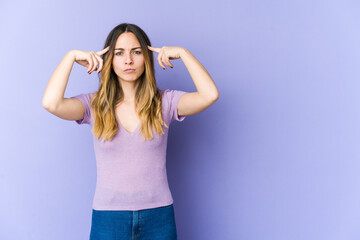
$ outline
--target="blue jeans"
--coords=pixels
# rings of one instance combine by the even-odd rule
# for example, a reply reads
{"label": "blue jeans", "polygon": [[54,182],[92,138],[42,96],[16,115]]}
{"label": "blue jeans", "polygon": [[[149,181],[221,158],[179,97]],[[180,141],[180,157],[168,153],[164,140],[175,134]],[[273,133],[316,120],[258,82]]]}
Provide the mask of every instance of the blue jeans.
{"label": "blue jeans", "polygon": [[177,236],[173,203],[171,205],[155,208],[132,211],[120,211],[98,210],[92,209],[92,223],[91,227],[90,240],[131,240],[135,239],[142,240],[177,240]]}

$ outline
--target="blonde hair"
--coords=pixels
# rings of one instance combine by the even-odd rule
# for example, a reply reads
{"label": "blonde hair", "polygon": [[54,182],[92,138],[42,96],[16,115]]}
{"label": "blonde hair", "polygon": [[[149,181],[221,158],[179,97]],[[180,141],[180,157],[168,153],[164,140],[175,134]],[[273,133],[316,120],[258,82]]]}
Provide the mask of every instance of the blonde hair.
{"label": "blonde hair", "polygon": [[105,42],[104,47],[110,46],[110,48],[103,56],[103,67],[101,73],[98,91],[93,96],[91,100],[91,108],[94,118],[94,123],[92,132],[97,139],[101,139],[102,142],[112,140],[119,128],[119,124],[116,119],[115,106],[123,100],[124,96],[123,90],[118,81],[117,76],[112,67],[112,62],[116,40],[123,32],[131,32],[135,34],[141,46],[145,61],[145,66],[144,73],[140,76],[138,85],[135,96],[135,102],[137,107],[136,111],[141,123],[139,130],[141,131],[144,140],[150,140],[154,137],[152,127],[157,134],[165,134],[162,125],[168,127],[162,118],[160,90],[157,87],[154,72],[154,61],[152,51],[148,50],[147,45],[151,46],[150,40],[142,29],[133,24],[123,23],[115,27],[109,34]]}

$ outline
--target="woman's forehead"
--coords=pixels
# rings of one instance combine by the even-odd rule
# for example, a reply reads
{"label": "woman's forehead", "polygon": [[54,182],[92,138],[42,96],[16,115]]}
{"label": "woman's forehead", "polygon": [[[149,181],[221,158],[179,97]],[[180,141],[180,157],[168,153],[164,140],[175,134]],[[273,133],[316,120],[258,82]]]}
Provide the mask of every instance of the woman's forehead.
{"label": "woman's forehead", "polygon": [[115,45],[115,48],[120,48],[129,50],[140,46],[140,44],[135,34],[131,33],[122,33],[118,38]]}

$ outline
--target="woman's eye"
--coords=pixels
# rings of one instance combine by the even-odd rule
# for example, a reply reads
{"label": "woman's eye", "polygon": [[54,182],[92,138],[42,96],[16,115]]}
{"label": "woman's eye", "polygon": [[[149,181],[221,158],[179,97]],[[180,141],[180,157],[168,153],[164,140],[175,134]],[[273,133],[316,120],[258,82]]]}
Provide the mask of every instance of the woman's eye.
{"label": "woman's eye", "polygon": [[[134,53],[138,55],[141,54],[141,51],[134,51]],[[122,52],[118,52],[116,53],[114,54],[116,55],[122,55]]]}

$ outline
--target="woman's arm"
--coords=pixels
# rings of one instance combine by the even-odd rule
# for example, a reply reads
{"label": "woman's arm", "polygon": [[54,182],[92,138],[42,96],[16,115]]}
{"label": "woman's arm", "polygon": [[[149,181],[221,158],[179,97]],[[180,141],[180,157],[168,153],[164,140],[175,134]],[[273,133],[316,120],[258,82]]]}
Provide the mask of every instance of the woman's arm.
{"label": "woman's arm", "polygon": [[48,83],[43,97],[42,104],[44,108],[50,111],[54,111],[57,107],[64,99],[64,95],[68,81],[73,65],[75,61],[75,56],[72,50],[67,52],[62,60],[53,73]]}
{"label": "woman's arm", "polygon": [[202,98],[207,99],[211,102],[216,101],[219,97],[219,92],[213,80],[210,75],[200,62],[195,58],[191,52],[184,48],[181,48],[180,55],[180,57],[184,63],[195,85],[198,92],[198,93]]}
{"label": "woman's arm", "polygon": [[197,92],[192,92],[183,94],[180,98],[178,102],[177,109],[178,115],[184,116],[196,114],[204,110],[209,107],[217,101],[219,97],[219,92],[215,85],[213,80],[207,71],[197,59],[192,55],[190,51],[182,47],[168,47],[156,48],[148,46],[149,49],[158,53],[157,59],[159,63],[159,65],[165,69],[163,62],[168,66],[173,67],[169,59],[176,59],[181,58],[189,72],[197,90]]}
{"label": "woman's arm", "polygon": [[[83,112],[83,108],[77,99],[65,99],[64,95],[68,81],[74,62],[79,64],[88,68],[87,72],[90,74],[97,69],[98,74],[102,70],[103,64],[103,60],[100,56],[104,54],[108,51],[110,47],[109,46],[104,49],[98,52],[78,50],[72,50],[68,51],[52,75],[48,83],[43,97],[42,104],[44,108],[58,116],[61,115],[68,119],[73,118],[77,118]],[[57,111],[61,105],[65,105],[61,109],[61,111]],[[73,106],[71,111],[69,106]]]}

